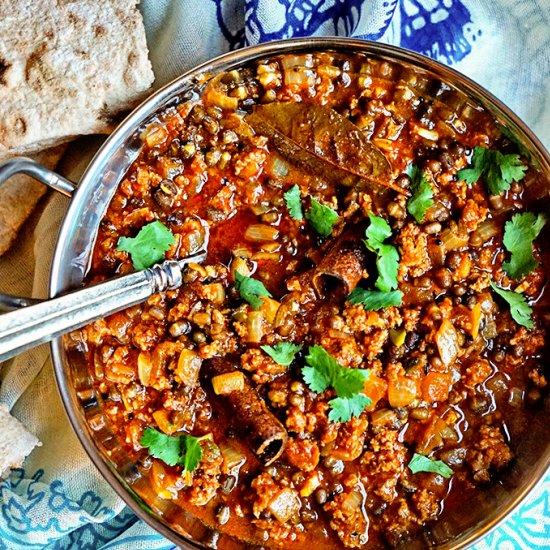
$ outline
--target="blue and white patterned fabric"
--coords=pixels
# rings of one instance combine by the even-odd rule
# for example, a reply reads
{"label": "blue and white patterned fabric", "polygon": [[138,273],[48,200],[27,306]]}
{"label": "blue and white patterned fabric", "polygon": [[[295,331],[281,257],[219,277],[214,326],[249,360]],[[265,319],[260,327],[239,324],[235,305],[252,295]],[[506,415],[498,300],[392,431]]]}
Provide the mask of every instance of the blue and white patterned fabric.
{"label": "blue and white patterned fabric", "polygon": [[[550,0],[142,0],[140,8],[144,15],[151,58],[159,86],[199,63],[228,50],[279,38],[331,35],[361,37],[398,45],[426,54],[467,74],[486,87],[518,113],[548,146],[550,142]],[[9,479],[0,482],[0,550],[39,548],[62,550],[167,549],[175,547],[135,517],[104,481],[85,455],[67,423],[54,385],[52,368],[45,348],[38,348],[2,368],[0,375],[0,399],[44,443],[25,461],[25,468],[13,471]],[[520,508],[500,527],[475,546],[475,550],[550,549],[550,475]],[[45,278],[36,277],[35,292],[45,285]],[[46,223],[52,226],[52,235],[59,220],[49,216]]]}

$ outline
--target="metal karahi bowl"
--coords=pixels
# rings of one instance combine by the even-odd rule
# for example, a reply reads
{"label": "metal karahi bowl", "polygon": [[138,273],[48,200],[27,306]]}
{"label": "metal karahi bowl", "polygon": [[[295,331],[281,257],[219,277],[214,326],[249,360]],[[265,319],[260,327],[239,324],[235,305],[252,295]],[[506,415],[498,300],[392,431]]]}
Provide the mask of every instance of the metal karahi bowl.
{"label": "metal karahi bowl", "polygon": [[[142,147],[141,131],[162,110],[193,97],[197,75],[231,70],[261,59],[276,55],[301,52],[334,51],[344,54],[362,53],[372,58],[396,63],[437,79],[465,96],[473,108],[482,108],[491,113],[498,124],[509,130],[528,153],[550,187],[550,155],[523,122],[487,91],[459,73],[425,57],[399,48],[360,40],[333,38],[318,38],[281,41],[252,47],[221,56],[190,71],[155,93],[135,110],[106,141],[86,170],[74,194],[59,234],[50,274],[49,291],[51,297],[81,285],[86,274],[99,224],[118,184]],[[71,423],[85,450],[108,482],[137,515],[166,537],[183,548],[225,547],[222,538],[173,502],[158,498],[148,479],[129,458],[111,431],[102,411],[101,401],[97,399],[84,355],[61,338],[52,343],[52,355],[59,390]],[[544,476],[550,465],[550,426],[546,419],[550,403],[547,399],[528,431],[515,446],[516,460],[501,478],[486,489],[477,491],[475,498],[458,514],[443,514],[437,522],[425,528],[417,539],[406,543],[407,549],[435,547],[443,549],[467,547],[491,531],[513,511]],[[541,199],[548,194],[549,189],[542,190]]]}

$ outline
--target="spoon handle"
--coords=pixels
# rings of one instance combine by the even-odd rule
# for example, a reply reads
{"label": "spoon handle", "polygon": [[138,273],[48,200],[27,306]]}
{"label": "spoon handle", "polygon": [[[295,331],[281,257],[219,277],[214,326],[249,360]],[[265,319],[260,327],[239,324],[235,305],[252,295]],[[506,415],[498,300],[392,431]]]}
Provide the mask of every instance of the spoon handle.
{"label": "spoon handle", "polygon": [[145,270],[122,276],[81,289],[66,294],[19,310],[0,315],[0,363],[26,350],[83,326],[95,320],[144,301],[155,293],[178,288],[182,283],[182,271],[187,263],[203,261],[205,255],[197,255],[178,261],[167,261]]}

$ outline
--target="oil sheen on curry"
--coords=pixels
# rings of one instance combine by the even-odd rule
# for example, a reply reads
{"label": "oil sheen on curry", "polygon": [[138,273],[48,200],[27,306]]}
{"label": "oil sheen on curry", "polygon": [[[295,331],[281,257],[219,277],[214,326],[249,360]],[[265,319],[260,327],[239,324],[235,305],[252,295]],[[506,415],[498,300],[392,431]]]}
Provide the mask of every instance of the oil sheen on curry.
{"label": "oil sheen on curry", "polygon": [[441,82],[388,61],[325,52],[268,58],[238,70],[197,80],[196,93],[162,113],[143,133],[143,150],[122,180],[100,226],[88,279],[89,283],[187,255],[208,240],[206,262],[188,266],[181,289],[155,295],[146,302],[82,329],[95,386],[111,429],[161,499],[172,501],[215,530],[218,548],[379,548],[399,546],[444,514],[466,505],[471,495],[499,479],[513,462],[518,440],[543,399],[548,383],[542,368],[545,351],[546,279],[542,250],[546,219],[533,197],[539,177],[524,150],[484,110]]}

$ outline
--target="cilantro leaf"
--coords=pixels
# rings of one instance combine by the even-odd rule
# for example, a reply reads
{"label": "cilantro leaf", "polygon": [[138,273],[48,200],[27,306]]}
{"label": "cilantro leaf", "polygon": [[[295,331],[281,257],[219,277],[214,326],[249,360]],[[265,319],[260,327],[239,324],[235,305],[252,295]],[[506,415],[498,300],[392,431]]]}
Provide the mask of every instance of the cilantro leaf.
{"label": "cilantro leaf", "polygon": [[457,174],[458,179],[464,181],[469,185],[476,183],[480,178],[484,170],[486,162],[486,154],[488,149],[481,147],[475,147],[474,150],[471,161],[471,167],[460,170]]}
{"label": "cilantro leaf", "polygon": [[271,297],[271,295],[262,282],[250,277],[243,275],[239,272],[235,270],[234,275],[235,287],[241,297],[251,305],[256,311],[262,306],[263,302],[259,296],[266,296]]}
{"label": "cilantro leaf", "polygon": [[131,257],[133,265],[136,270],[140,270],[145,269],[164,259],[164,254],[175,241],[175,237],[170,230],[157,220],[146,225],[141,228],[136,237],[132,238],[125,237],[121,237],[118,242],[117,250],[128,252]]}
{"label": "cilantro leaf", "polygon": [[505,272],[512,278],[517,280],[528,274],[538,266],[538,263],[533,256],[532,244],[539,234],[546,222],[546,218],[542,213],[537,216],[529,211],[521,214],[515,214],[510,221],[506,221],[503,241],[504,245],[511,254],[510,262],[504,262],[502,266]]}
{"label": "cilantro leaf", "polygon": [[370,225],[366,230],[366,239],[365,243],[368,248],[373,251],[377,251],[379,247],[383,244],[384,240],[391,236],[391,228],[384,218],[375,215],[369,212]]}
{"label": "cilantro leaf", "polygon": [[322,204],[313,198],[311,200],[311,206],[305,215],[306,218],[317,233],[325,238],[331,234],[333,226],[339,219],[339,216],[336,211]]}
{"label": "cilantro leaf", "polygon": [[197,467],[203,455],[202,449],[199,443],[202,438],[198,438],[190,435],[172,436],[168,436],[153,428],[149,427],[145,429],[141,439],[141,445],[148,450],[150,455],[161,460],[170,466],[180,465],[188,472],[193,472]]}
{"label": "cilantro leaf", "polygon": [[382,291],[387,292],[398,287],[397,277],[399,266],[399,254],[395,246],[388,244],[384,244],[384,240],[391,236],[391,229],[387,222],[382,218],[369,213],[370,224],[366,231],[366,239],[364,243],[368,250],[376,253],[377,257],[376,263],[378,272],[378,277],[375,286]]}
{"label": "cilantro leaf", "polygon": [[330,386],[337,377],[338,368],[342,368],[337,361],[320,346],[309,347],[309,352],[305,359],[309,366],[302,368],[303,377],[306,383],[312,391],[319,393],[323,392]]}
{"label": "cilantro leaf", "polygon": [[534,325],[531,317],[532,309],[527,302],[525,297],[521,294],[516,292],[502,289],[492,282],[491,281],[491,286],[495,292],[509,304],[512,318],[519,324],[530,330]]}
{"label": "cilantro leaf", "polygon": [[398,284],[397,278],[399,266],[399,254],[395,246],[387,244],[380,247],[378,252],[378,256],[376,264],[378,269],[378,277],[375,283],[375,285],[380,291],[387,292],[397,288]]}
{"label": "cilantro leaf", "polygon": [[341,366],[322,346],[315,345],[308,348],[308,355],[304,358],[310,367],[303,367],[302,371],[304,379],[312,391],[319,393],[331,386],[335,389],[338,397],[352,397],[363,389],[365,380],[369,377],[370,371],[363,369],[352,369]]}
{"label": "cilantro leaf", "polygon": [[366,310],[379,310],[384,307],[397,306],[401,305],[402,296],[403,296],[402,292],[398,290],[387,292],[372,290],[366,290],[357,286],[348,297],[348,301],[353,305],[361,303]]}
{"label": "cilantro leaf", "polygon": [[434,205],[432,187],[426,178],[422,170],[416,166],[412,165],[409,168],[408,173],[411,179],[411,196],[407,204],[407,210],[415,219],[419,224],[424,220],[427,210]]}
{"label": "cilantro leaf", "polygon": [[303,214],[301,202],[301,197],[300,190],[298,185],[293,185],[288,191],[284,193],[284,199],[285,199],[287,208],[288,208],[290,217],[295,220],[299,221],[303,219]]}
{"label": "cilantro leaf", "polygon": [[446,463],[440,460],[433,460],[420,454],[414,453],[413,457],[409,463],[408,467],[409,467],[413,474],[420,472],[430,472],[438,474],[446,478],[448,478],[452,476],[454,472]]}
{"label": "cilantro leaf", "polygon": [[263,345],[259,347],[272,358],[276,362],[281,365],[286,366],[290,365],[293,360],[296,353],[302,349],[303,345],[298,345],[287,342],[280,342],[273,346]]}
{"label": "cilantro leaf", "polygon": [[513,181],[519,181],[523,178],[528,167],[522,163],[518,154],[503,154],[499,151],[476,146],[472,158],[472,167],[460,170],[457,175],[459,179],[466,181],[466,183],[471,184],[477,181],[483,176],[486,185],[490,193],[494,195],[498,195],[505,191],[509,190],[510,186]]}
{"label": "cilantro leaf", "polygon": [[331,386],[335,389],[337,397],[329,402],[331,409],[328,419],[334,422],[348,422],[352,416],[359,416],[365,408],[371,403],[370,399],[361,392],[370,373],[369,369],[351,369],[341,366],[322,346],[316,345],[309,348],[306,361],[310,366],[301,368],[306,383],[312,391],[319,393]]}
{"label": "cilantro leaf", "polygon": [[199,442],[201,438],[200,438],[187,435],[179,437],[183,437],[183,454],[180,460],[180,463],[186,471],[193,472],[197,467],[202,457],[203,452]]}
{"label": "cilantro leaf", "polygon": [[352,416],[359,417],[363,410],[372,403],[372,400],[362,393],[361,393],[349,398],[344,398],[338,397],[328,402],[331,407],[328,417],[331,422],[346,422],[350,420]]}
{"label": "cilantro leaf", "polygon": [[173,437],[166,435],[151,427],[147,427],[144,431],[141,440],[141,445],[145,448],[149,449],[149,454],[154,457],[158,458],[170,466],[173,466],[177,465],[180,459],[181,449],[181,442],[179,437]]}

